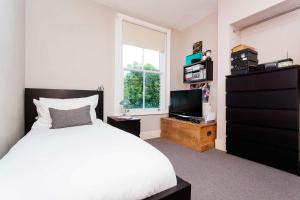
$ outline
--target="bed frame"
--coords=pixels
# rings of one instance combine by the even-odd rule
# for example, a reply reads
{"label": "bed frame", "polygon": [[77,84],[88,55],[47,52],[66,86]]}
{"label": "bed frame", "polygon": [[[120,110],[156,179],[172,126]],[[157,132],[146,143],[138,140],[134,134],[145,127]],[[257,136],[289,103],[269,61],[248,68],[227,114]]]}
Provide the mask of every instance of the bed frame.
{"label": "bed frame", "polygon": [[[30,131],[32,126],[36,119],[37,114],[35,106],[33,103],[33,99],[39,99],[40,97],[51,98],[59,98],[63,99],[74,98],[86,97],[91,96],[97,94],[99,95],[98,105],[96,109],[97,118],[104,120],[103,119],[103,112],[104,112],[103,108],[104,100],[103,102],[104,93],[103,91],[89,90],[71,90],[49,89],[44,89],[26,88],[25,91],[25,135]],[[145,199],[144,200],[191,200],[191,184],[185,181],[178,177],[177,178],[177,186],[171,188],[159,193]]]}
{"label": "bed frame", "polygon": [[40,89],[26,88],[25,91],[25,134],[26,134],[30,131],[33,124],[36,120],[37,113],[36,108],[33,102],[33,99],[37,99],[37,101],[40,97],[49,98],[58,98],[62,99],[77,98],[86,97],[98,94],[99,96],[98,102],[98,106],[96,108],[96,112],[97,118],[103,120],[103,95],[104,95],[103,91],[81,90],[69,90],[47,89]]}

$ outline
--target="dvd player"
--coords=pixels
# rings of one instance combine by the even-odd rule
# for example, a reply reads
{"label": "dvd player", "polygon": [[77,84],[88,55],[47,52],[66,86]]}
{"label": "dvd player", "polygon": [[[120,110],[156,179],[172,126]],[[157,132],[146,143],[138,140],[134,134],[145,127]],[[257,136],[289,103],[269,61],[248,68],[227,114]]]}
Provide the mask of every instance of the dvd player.
{"label": "dvd player", "polygon": [[189,115],[175,114],[173,113],[169,116],[171,117],[175,117],[175,118],[180,120],[189,121],[195,123],[201,123],[203,121],[203,117],[187,116]]}

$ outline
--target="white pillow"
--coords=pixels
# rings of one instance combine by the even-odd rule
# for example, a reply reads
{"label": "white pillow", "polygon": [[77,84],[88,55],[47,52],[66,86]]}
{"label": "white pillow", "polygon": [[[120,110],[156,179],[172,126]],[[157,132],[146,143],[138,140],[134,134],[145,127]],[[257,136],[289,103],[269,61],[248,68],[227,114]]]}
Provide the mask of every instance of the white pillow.
{"label": "white pillow", "polygon": [[88,105],[91,107],[90,112],[92,122],[95,123],[97,119],[95,110],[98,104],[98,100],[99,96],[98,95],[94,95],[92,96],[83,98],[65,99],[42,98],[40,98],[39,102],[36,100],[34,100],[35,105],[37,106],[38,118],[42,120],[39,120],[44,123],[50,124],[51,127],[52,122],[51,117],[49,112],[49,108],[52,108],[62,110],[70,110],[80,108]]}
{"label": "white pillow", "polygon": [[37,110],[38,116],[36,118],[37,121],[39,121],[39,123],[44,125],[50,128],[51,127],[51,123],[50,112],[48,116],[48,111],[49,113],[48,108],[47,110],[46,106],[42,106],[41,102],[39,100],[33,99],[33,103],[35,104]]}

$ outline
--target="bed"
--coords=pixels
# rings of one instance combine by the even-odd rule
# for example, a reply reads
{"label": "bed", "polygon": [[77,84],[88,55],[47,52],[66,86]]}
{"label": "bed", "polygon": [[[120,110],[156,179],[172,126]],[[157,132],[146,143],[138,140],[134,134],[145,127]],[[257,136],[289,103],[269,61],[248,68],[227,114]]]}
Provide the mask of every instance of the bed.
{"label": "bed", "polygon": [[[191,185],[175,175],[174,169],[168,159],[159,151],[147,143],[126,132],[115,128],[101,121],[103,117],[103,91],[71,90],[36,89],[25,89],[25,128],[26,134],[24,138],[20,140],[0,162],[0,195],[7,200],[36,200],[40,199],[75,200],[103,199],[108,200],[120,199],[124,200],[139,199],[156,200],[160,199],[171,200],[185,200],[190,199]],[[96,111],[98,121],[92,125],[73,127],[61,129],[50,129],[33,125],[37,114],[33,100],[40,97],[65,99],[85,97],[99,94],[98,104]]]}

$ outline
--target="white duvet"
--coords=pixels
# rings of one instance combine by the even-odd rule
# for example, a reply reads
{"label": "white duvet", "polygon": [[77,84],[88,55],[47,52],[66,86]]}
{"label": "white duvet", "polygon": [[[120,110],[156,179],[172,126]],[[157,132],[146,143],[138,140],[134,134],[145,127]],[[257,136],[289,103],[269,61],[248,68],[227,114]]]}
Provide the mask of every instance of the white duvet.
{"label": "white duvet", "polygon": [[42,128],[35,128],[14,146],[6,156],[0,160],[0,200],[129,200],[142,199],[167,189],[176,185],[176,178],[174,170],[168,159],[159,151],[147,143],[130,134],[115,128],[102,122],[93,125],[53,130]]}

